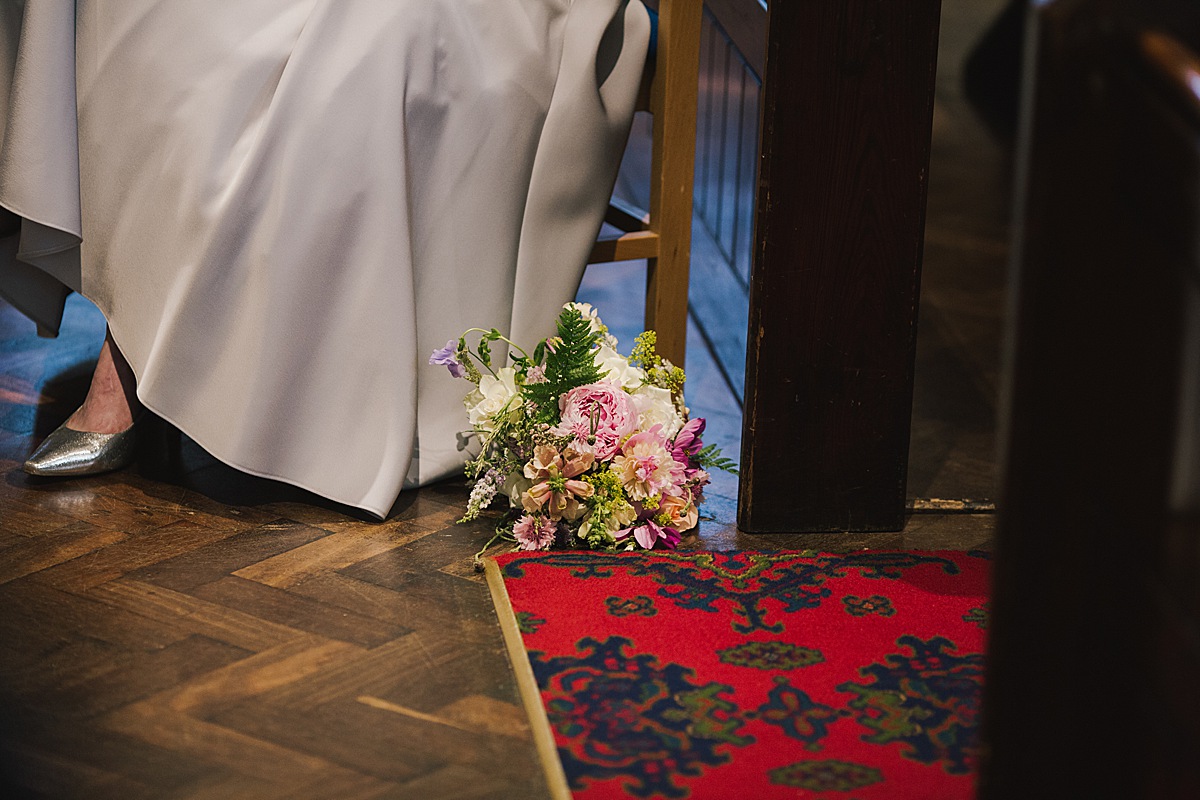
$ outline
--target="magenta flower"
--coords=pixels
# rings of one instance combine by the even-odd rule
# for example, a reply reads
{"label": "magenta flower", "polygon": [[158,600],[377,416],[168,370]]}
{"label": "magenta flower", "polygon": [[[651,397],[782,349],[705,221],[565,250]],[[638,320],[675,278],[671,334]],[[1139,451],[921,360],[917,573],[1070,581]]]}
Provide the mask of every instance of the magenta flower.
{"label": "magenta flower", "polygon": [[672,443],[672,454],[676,461],[690,467],[690,459],[702,450],[701,435],[707,426],[704,418],[693,418],[686,423],[676,436]]}
{"label": "magenta flower", "polygon": [[648,550],[653,549],[661,541],[663,549],[675,549],[682,537],[678,531],[672,528],[659,525],[652,519],[643,519],[636,526],[618,531],[613,534],[615,539],[620,540],[631,534],[640,546]]}
{"label": "magenta flower", "polygon": [[557,525],[553,520],[533,515],[524,515],[515,523],[513,533],[518,543],[519,549],[528,551],[549,549],[554,543],[557,529]]}
{"label": "magenta flower", "polygon": [[434,351],[431,355],[428,363],[431,365],[443,365],[448,368],[453,377],[458,378],[466,377],[467,372],[463,365],[456,359],[457,347],[457,342],[453,339],[448,341],[447,345],[443,348]]}
{"label": "magenta flower", "polygon": [[591,445],[597,461],[604,461],[610,458],[619,448],[623,439],[636,431],[638,415],[628,396],[618,384],[608,381],[601,381],[574,388],[560,397],[561,422],[554,431],[559,435],[574,435],[576,441]]}

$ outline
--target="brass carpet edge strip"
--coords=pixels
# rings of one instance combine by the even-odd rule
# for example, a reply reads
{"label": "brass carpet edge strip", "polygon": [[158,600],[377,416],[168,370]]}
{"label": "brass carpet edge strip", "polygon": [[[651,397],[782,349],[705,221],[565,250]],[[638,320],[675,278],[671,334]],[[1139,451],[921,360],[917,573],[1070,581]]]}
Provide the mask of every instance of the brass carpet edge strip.
{"label": "brass carpet edge strip", "polygon": [[571,800],[571,794],[565,773],[559,758],[553,734],[528,657],[513,609],[498,565],[493,557],[484,557],[486,578],[518,687],[529,722],[532,735],[551,797],[555,800]]}
{"label": "brass carpet edge strip", "polygon": [[951,513],[974,514],[993,514],[997,510],[994,501],[987,499],[975,499],[971,498],[961,499],[926,498],[916,498],[906,501],[906,511],[913,513]]}

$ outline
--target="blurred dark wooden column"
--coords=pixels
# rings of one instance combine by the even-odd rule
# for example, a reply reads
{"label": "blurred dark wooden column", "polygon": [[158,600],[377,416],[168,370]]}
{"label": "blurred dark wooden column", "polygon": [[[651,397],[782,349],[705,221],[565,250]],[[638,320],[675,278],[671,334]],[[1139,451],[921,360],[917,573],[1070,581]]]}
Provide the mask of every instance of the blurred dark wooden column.
{"label": "blurred dark wooden column", "polygon": [[920,273],[940,6],[940,0],[786,0],[770,3],[750,316],[738,525],[745,531],[899,530],[903,525]]}
{"label": "blurred dark wooden column", "polygon": [[1171,800],[1200,797],[1200,541],[1196,463],[1200,314],[1200,8],[1193,0],[1045,0],[1028,5],[1031,26],[1019,173],[1010,369],[1004,392],[1001,485],[983,722],[985,739],[980,796],[988,800],[1019,798],[1112,798]]}

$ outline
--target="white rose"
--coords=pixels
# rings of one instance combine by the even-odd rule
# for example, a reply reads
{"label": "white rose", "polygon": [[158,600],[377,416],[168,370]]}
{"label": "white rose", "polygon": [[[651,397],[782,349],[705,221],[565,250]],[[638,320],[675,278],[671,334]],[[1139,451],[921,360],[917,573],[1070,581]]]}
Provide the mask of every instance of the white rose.
{"label": "white rose", "polygon": [[657,424],[662,424],[662,434],[670,440],[681,429],[684,423],[676,409],[669,390],[657,386],[646,384],[630,393],[631,398],[638,415],[638,431],[647,431]]}
{"label": "white rose", "polygon": [[595,362],[600,371],[608,371],[605,380],[617,383],[624,389],[628,391],[640,386],[645,381],[645,374],[641,369],[630,365],[627,359],[611,347],[607,345],[601,345],[595,354]]}
{"label": "white rose", "polygon": [[517,393],[515,370],[509,366],[500,369],[496,377],[487,374],[481,378],[477,389],[470,392],[464,400],[471,425],[482,430],[489,431],[494,430],[493,419],[509,402]]}

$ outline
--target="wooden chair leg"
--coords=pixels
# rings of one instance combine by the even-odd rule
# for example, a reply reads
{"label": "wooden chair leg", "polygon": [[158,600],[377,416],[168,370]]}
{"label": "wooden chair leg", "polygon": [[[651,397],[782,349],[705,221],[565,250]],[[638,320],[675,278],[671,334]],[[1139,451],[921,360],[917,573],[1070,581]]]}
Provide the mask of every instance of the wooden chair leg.
{"label": "wooden chair leg", "polygon": [[651,230],[660,236],[659,257],[648,259],[646,325],[658,331],[658,351],[678,366],[684,366],[686,343],[688,269],[690,254],[698,84],[699,49],[702,14],[701,0],[673,0],[660,3],[658,70],[652,89],[651,107],[655,117],[652,144],[652,173],[650,207]]}
{"label": "wooden chair leg", "polygon": [[646,328],[657,331],[657,351],[665,358],[682,368],[686,354],[686,336],[688,311],[687,294],[689,257],[686,251],[681,258],[678,254],[647,259]]}

